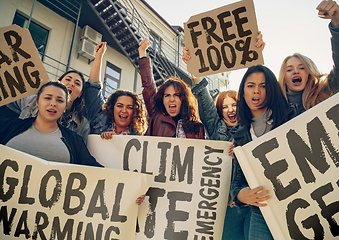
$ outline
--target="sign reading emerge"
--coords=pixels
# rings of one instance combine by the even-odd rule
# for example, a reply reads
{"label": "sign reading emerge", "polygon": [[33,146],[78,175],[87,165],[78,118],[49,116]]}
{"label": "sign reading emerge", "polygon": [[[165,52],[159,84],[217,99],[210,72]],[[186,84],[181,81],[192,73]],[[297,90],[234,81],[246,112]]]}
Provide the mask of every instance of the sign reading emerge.
{"label": "sign reading emerge", "polygon": [[274,239],[339,239],[339,163],[339,94],[336,94],[278,128],[243,146],[235,148],[234,151],[251,188],[256,187],[260,185],[269,190],[270,198],[267,202],[269,206],[260,208],[273,235]]}
{"label": "sign reading emerge", "polygon": [[14,101],[37,93],[40,86],[49,80],[48,76],[42,63],[38,52],[35,46],[28,29],[24,29],[16,25],[11,25],[11,26],[0,28],[0,106],[7,104]]}
{"label": "sign reading emerge", "polygon": [[193,16],[184,24],[185,42],[186,46],[189,50],[192,59],[187,63],[187,71],[198,77],[244,68],[264,63],[261,49],[255,47],[258,30],[253,0],[242,0],[242,1],[228,5],[200,14]]}
{"label": "sign reading emerge", "polygon": [[0,240],[13,239],[92,239],[115,239],[134,240],[138,209],[136,199],[148,190],[152,177],[144,174],[105,168],[51,162],[45,161],[2,145],[0,147]]}
{"label": "sign reading emerge", "polygon": [[141,205],[138,217],[139,227],[136,239],[156,239],[174,239],[178,240],[195,239],[221,239],[228,196],[231,174],[232,160],[227,153],[231,143],[223,141],[217,141],[141,136],[126,136],[116,135],[110,140],[102,140],[99,135],[89,135],[88,142],[88,147],[92,155],[102,164],[109,167],[145,173],[153,175],[153,181],[144,201]]}

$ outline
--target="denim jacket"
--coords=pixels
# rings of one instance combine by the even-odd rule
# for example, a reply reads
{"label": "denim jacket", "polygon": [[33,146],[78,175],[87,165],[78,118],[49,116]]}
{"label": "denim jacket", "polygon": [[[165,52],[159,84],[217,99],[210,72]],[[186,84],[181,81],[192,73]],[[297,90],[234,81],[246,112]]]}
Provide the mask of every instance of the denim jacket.
{"label": "denim jacket", "polygon": [[226,124],[224,120],[220,118],[216,108],[213,100],[208,91],[206,87],[208,83],[204,77],[201,81],[192,88],[192,92],[198,100],[198,106],[200,118],[211,140],[232,141],[233,139],[233,135],[236,131],[238,129],[238,125],[232,127],[229,132]]}
{"label": "denim jacket", "polygon": [[[38,114],[38,108],[36,105],[36,99],[37,95],[33,95],[26,97],[8,104],[6,106],[12,110],[13,111],[19,114],[19,119],[24,119],[32,117],[36,117]],[[86,145],[87,141],[87,138],[90,131],[90,127],[89,122],[85,117],[82,118],[82,122],[80,126],[75,122],[75,118],[73,115],[72,117],[69,121],[65,122],[62,123],[63,126],[77,133],[82,138]]]}
{"label": "denim jacket", "polygon": [[[85,96],[84,94],[85,102],[85,106],[87,115],[90,125],[90,134],[101,134],[102,132],[106,132],[111,130],[113,126],[112,120],[108,118],[108,116],[103,112],[102,107],[104,101],[101,89],[101,82],[91,82],[90,80],[85,83]],[[130,135],[141,135],[132,129],[131,129]]]}

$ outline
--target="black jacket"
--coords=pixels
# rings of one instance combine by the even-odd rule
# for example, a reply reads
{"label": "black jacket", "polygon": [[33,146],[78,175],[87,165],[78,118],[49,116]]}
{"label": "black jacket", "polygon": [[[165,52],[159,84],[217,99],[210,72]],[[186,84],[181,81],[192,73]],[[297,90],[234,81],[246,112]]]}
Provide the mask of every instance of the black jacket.
{"label": "black jacket", "polygon": [[[70,163],[83,165],[94,166],[102,167],[89,152],[86,146],[81,137],[74,132],[64,127],[59,124],[59,128],[61,132],[62,136],[62,140],[65,144],[70,154]],[[6,143],[14,137],[30,128],[35,120],[35,118],[28,118],[26,119],[14,119],[10,121],[0,121],[1,126],[0,131],[0,144],[6,145]]]}
{"label": "black jacket", "polygon": [[[237,206],[241,207],[248,206],[238,200],[237,196],[240,190],[244,188],[249,186],[249,185],[246,179],[238,161],[236,157],[235,157],[232,162],[232,179],[230,189],[230,193],[233,199],[233,200]],[[243,125],[245,126],[240,126],[234,135],[233,134],[234,139],[234,143],[235,147],[238,146],[242,146],[246,144],[251,141],[252,141],[252,138],[250,132],[250,125]],[[298,111],[292,105],[288,106],[288,115],[284,121],[282,122],[284,122],[293,118],[298,115]],[[251,205],[249,205],[252,212],[256,212],[259,213],[260,211],[258,207]]]}

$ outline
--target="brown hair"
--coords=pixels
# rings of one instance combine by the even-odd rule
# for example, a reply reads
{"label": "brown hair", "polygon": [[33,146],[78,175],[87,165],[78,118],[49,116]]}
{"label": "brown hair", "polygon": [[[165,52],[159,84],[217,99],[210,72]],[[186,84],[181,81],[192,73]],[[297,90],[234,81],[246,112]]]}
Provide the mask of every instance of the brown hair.
{"label": "brown hair", "polygon": [[147,128],[147,121],[145,115],[145,111],[142,103],[140,99],[136,93],[125,90],[117,90],[109,96],[107,100],[103,105],[102,107],[103,111],[108,117],[108,118],[113,120],[114,122],[114,107],[116,103],[118,98],[121,96],[128,96],[132,98],[133,99],[134,107],[134,113],[130,125],[129,123],[129,127],[140,134],[143,134]]}
{"label": "brown hair", "polygon": [[198,134],[200,130],[198,126],[199,122],[197,114],[197,110],[195,102],[195,98],[187,84],[183,81],[175,76],[171,76],[159,87],[157,92],[154,97],[155,103],[154,110],[159,112],[163,112],[168,114],[163,103],[164,92],[171,84],[175,89],[179,90],[180,100],[182,101],[179,115],[180,114],[183,120],[183,127],[185,132],[190,133]]}
{"label": "brown hair", "polygon": [[67,112],[62,115],[62,118],[66,121],[70,116],[74,115],[75,117],[75,122],[77,125],[79,129],[82,122],[82,119],[85,114],[83,109],[84,107],[84,95],[85,81],[84,77],[82,73],[76,70],[70,70],[66,72],[57,80],[61,82],[62,79],[70,73],[75,73],[79,75],[81,79],[82,83],[82,92],[81,96],[77,97],[78,98],[74,100],[71,107]]}

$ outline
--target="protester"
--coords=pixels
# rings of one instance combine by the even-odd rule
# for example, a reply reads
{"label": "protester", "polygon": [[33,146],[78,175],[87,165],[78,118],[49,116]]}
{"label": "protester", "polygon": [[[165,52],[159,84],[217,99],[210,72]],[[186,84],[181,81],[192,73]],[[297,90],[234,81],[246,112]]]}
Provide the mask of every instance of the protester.
{"label": "protester", "polygon": [[[211,140],[232,141],[234,133],[236,132],[239,126],[236,116],[237,100],[237,92],[233,90],[224,91],[219,94],[215,104],[207,89],[207,81],[204,77],[201,81],[196,77],[192,75],[192,93],[194,94],[198,101],[199,116]],[[229,199],[224,224],[222,239],[235,240],[240,240],[244,239],[244,234],[243,229],[244,223],[243,219],[239,213],[238,208],[234,206],[231,196]],[[256,42],[256,47],[263,49],[265,45],[263,41],[261,32],[259,30]],[[186,64],[191,58],[188,49],[184,47],[183,52],[183,59]]]}
{"label": "protester", "polygon": [[329,27],[332,36],[331,40],[334,64],[333,68],[329,75],[321,74],[313,61],[309,58],[299,53],[295,53],[292,55],[285,58],[280,69],[279,81],[285,96],[288,100],[289,104],[293,107],[297,115],[312,107],[331,96],[333,93],[337,93],[339,90],[339,72],[338,68],[339,60],[339,6],[335,1],[329,0],[325,0],[320,3],[317,8],[319,18],[331,19]]}
{"label": "protester", "polygon": [[[141,135],[146,131],[147,121],[145,115],[145,111],[141,101],[137,94],[126,90],[117,90],[109,96],[106,102],[104,103],[100,87],[99,88],[88,82],[86,89],[86,108],[93,109],[92,111],[87,111],[91,127],[91,134],[100,134],[103,139],[111,139],[113,135]],[[97,97],[89,97],[91,96],[95,96]]]}
{"label": "protester", "polygon": [[[204,77],[200,82],[198,77],[192,76],[192,92],[198,101],[199,116],[211,140],[215,140],[232,141],[233,135],[238,128],[237,124],[238,122],[236,118],[237,92],[232,90],[226,91],[220,93],[216,101],[216,106],[213,100],[208,91],[207,86],[208,82]],[[265,45],[263,41],[263,36],[259,30],[256,42],[256,47],[263,49]],[[183,60],[186,64],[191,58],[188,49],[185,47],[183,50]]]}
{"label": "protester", "polygon": [[[62,116],[60,120],[62,125],[67,128],[75,132],[82,137],[85,143],[87,142],[87,138],[90,131],[90,126],[88,121],[84,115],[84,92],[85,80],[82,73],[75,70],[70,70],[63,74],[58,80],[66,86],[69,92],[70,98],[65,112]],[[38,112],[38,109],[36,105],[36,94],[31,96],[27,97],[11,103],[6,106],[16,113],[20,114],[19,118],[23,119],[37,116]],[[96,55],[91,69],[90,78],[94,78],[93,81],[98,81],[101,79],[95,79],[101,76],[96,73],[101,71],[101,69],[96,69],[101,67],[102,56],[106,49],[106,43],[101,43],[96,46]]]}
{"label": "protester", "polygon": [[[103,98],[100,79],[101,79],[101,73],[102,61],[96,61],[93,65],[90,76],[90,80],[85,83],[85,100],[86,104],[85,106],[88,119],[90,123],[91,134],[100,134],[103,139],[111,139],[113,135],[119,134],[126,135],[142,135],[145,131],[147,127],[147,122],[143,105],[138,95],[130,91],[124,90],[118,90],[111,94],[105,102]],[[102,59],[106,49],[106,45],[103,45],[104,49],[105,50],[97,49],[96,54],[96,59]]]}
{"label": "protester", "polygon": [[[89,124],[83,113],[84,100],[83,99],[83,87],[85,80],[82,74],[75,70],[70,70],[62,75],[58,80],[66,86],[69,92],[70,96],[70,101],[69,101],[65,112],[62,116],[60,120],[62,125],[77,133],[78,135],[82,137],[85,142],[87,141],[87,137],[89,133]],[[23,119],[37,116],[38,112],[38,109],[36,105],[36,94],[28,97],[20,99],[7,105],[8,108],[19,114],[19,118]]]}
{"label": "protester", "polygon": [[139,64],[143,90],[142,92],[149,118],[150,118],[149,126],[145,135],[150,136],[158,136],[184,138],[205,139],[205,135],[203,125],[198,120],[197,111],[195,106],[194,97],[187,84],[177,77],[169,77],[156,91],[156,85],[154,80],[150,63],[150,59],[146,57],[146,50],[150,44],[147,38],[139,43]]}
{"label": "protester", "polygon": [[101,166],[91,155],[81,137],[74,132],[62,126],[59,121],[67,106],[69,94],[66,86],[58,81],[51,81],[44,84],[40,89],[36,97],[36,106],[38,110],[37,116],[23,119],[14,119],[10,121],[1,122],[0,137],[0,143],[7,146],[49,161],[95,166]]}
{"label": "protester", "polygon": [[[269,68],[260,65],[249,67],[240,84],[239,91],[239,99],[237,109],[237,118],[239,119],[240,127],[234,135],[234,142],[235,146],[241,146],[259,137],[282,124],[288,120],[289,107],[287,102],[284,97],[276,78]],[[268,205],[262,202],[269,198],[268,191],[264,190],[262,186],[252,189],[250,189],[245,177],[236,158],[233,160],[233,176],[230,191],[234,202],[239,208],[240,213],[244,220],[244,233],[245,239],[258,239],[262,240],[269,239],[273,239],[259,208]]]}

